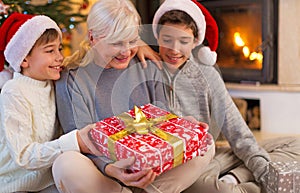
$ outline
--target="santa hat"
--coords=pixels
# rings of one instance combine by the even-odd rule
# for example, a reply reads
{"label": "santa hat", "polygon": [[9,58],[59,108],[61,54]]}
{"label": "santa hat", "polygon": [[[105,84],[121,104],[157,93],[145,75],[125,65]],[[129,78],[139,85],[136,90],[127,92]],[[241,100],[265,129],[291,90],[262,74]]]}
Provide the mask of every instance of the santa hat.
{"label": "santa hat", "polygon": [[53,20],[46,16],[40,15],[37,16],[19,13],[12,13],[4,22],[1,26],[0,29],[0,72],[0,89],[6,80],[7,75],[8,71],[3,71],[4,67],[5,61],[6,60],[14,71],[18,72],[22,71],[20,66],[25,57],[28,55],[35,43],[47,29],[54,29],[58,31],[61,37],[62,36],[61,31],[57,24]]}
{"label": "santa hat", "polygon": [[158,23],[161,17],[167,12],[173,10],[180,10],[186,12],[195,22],[197,26],[198,30],[198,39],[197,46],[203,43],[204,39],[206,39],[209,47],[203,45],[198,51],[198,59],[203,63],[209,65],[215,65],[217,58],[216,50],[218,46],[218,27],[216,22],[212,16],[209,12],[205,7],[195,0],[165,0],[155,13],[152,27],[155,39],[158,39],[157,29]]}

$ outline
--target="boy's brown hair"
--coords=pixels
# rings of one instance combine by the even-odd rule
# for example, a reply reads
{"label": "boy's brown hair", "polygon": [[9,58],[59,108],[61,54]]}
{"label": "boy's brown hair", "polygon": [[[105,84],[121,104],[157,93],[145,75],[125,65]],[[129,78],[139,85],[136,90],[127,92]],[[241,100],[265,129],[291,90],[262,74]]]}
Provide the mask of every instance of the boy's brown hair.
{"label": "boy's brown hair", "polygon": [[158,22],[157,31],[157,33],[158,35],[163,25],[167,23],[176,24],[182,24],[187,26],[185,27],[192,29],[194,37],[197,38],[198,38],[198,30],[197,26],[195,22],[190,15],[183,11],[179,10],[172,10],[167,12],[162,15]]}
{"label": "boy's brown hair", "polygon": [[35,46],[37,46],[41,45],[46,44],[55,40],[59,37],[60,37],[60,36],[57,30],[53,29],[46,29],[45,31],[35,43],[31,50],[30,49],[29,55],[31,54],[32,50]]}

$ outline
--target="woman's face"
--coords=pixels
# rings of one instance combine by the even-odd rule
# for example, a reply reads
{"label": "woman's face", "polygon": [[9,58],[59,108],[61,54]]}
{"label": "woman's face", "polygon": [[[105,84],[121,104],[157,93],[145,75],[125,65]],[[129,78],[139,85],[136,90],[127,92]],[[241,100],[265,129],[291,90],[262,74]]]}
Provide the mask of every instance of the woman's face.
{"label": "woman's face", "polygon": [[175,71],[186,62],[189,57],[190,57],[192,50],[196,45],[195,37],[194,37],[192,29],[183,24],[177,24],[165,23],[161,28],[158,39],[159,51],[160,55],[162,59],[166,64],[170,72],[174,72]]}
{"label": "woman's face", "polygon": [[138,50],[138,46],[137,45],[139,38],[138,32],[137,30],[136,36],[127,40],[114,42],[108,42],[107,40],[103,39],[100,38],[93,41],[92,44],[95,52],[95,56],[94,59],[95,63],[105,68],[107,68],[124,69],[128,67],[129,63],[131,60],[136,54]]}

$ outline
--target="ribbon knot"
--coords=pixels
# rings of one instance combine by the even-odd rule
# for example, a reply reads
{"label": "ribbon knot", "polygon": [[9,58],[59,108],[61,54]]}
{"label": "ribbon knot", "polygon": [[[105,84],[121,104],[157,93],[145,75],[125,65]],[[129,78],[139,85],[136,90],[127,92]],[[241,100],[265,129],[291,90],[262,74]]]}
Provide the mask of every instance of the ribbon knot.
{"label": "ribbon knot", "polygon": [[122,114],[117,116],[123,121],[125,125],[125,129],[128,133],[129,134],[134,133],[143,134],[147,134],[150,132],[154,132],[155,127],[154,126],[162,122],[173,118],[177,118],[177,116],[173,114],[168,114],[160,117],[147,119],[146,115],[143,113],[141,109],[136,106],[134,106],[135,119],[134,117],[134,119],[131,117],[126,113],[122,113]]}
{"label": "ribbon knot", "polygon": [[125,127],[132,128],[133,128],[135,133],[142,134],[148,134],[150,130],[150,128],[154,125],[154,121],[148,120],[146,116],[142,111],[141,109],[140,109],[136,106],[134,106],[135,118],[132,123],[130,123]]}
{"label": "ribbon knot", "polygon": [[112,159],[117,160],[115,152],[115,142],[133,133],[143,134],[147,134],[150,132],[171,144],[173,148],[173,152],[174,158],[173,165],[176,166],[181,164],[183,159],[183,155],[184,149],[183,140],[164,131],[157,127],[158,124],[163,122],[175,118],[179,118],[173,114],[169,114],[162,116],[154,118],[147,119],[146,115],[138,107],[134,106],[135,118],[132,118],[128,113],[123,113],[117,116],[117,117],[123,121],[125,125],[124,129],[108,137],[108,148]]}

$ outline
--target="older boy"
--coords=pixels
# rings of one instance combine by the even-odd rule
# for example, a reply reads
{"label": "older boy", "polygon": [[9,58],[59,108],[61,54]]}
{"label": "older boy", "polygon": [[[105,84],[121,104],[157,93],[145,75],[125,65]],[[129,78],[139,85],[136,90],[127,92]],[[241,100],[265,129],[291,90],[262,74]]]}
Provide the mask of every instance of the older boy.
{"label": "older boy", "polygon": [[[216,140],[220,132],[224,135],[229,142],[232,150],[217,153],[214,159],[210,164],[206,171],[191,188],[185,192],[214,192],[227,193],[250,192],[260,192],[261,188],[259,183],[263,183],[268,171],[268,164],[270,160],[269,154],[258,145],[252,133],[246,124],[232,100],[218,71],[211,64],[215,63],[215,54],[205,47],[200,48],[196,60],[192,54],[196,46],[202,44],[205,36],[210,36],[208,40],[209,46],[215,50],[217,42],[217,37],[210,37],[213,34],[217,35],[217,28],[215,22],[206,9],[199,2],[192,0],[166,0],[159,8],[156,13],[153,20],[153,29],[154,35],[158,41],[160,55],[164,63],[164,75],[169,88],[167,92],[170,109],[175,113],[182,116],[193,116],[199,121],[207,122],[210,127],[210,131]],[[300,144],[298,139],[281,139],[280,143],[266,146],[269,152],[274,151],[270,154],[274,161],[279,160],[285,160],[300,159],[299,154],[299,150]],[[211,59],[205,62],[202,58]],[[206,31],[206,25],[209,25],[208,31]],[[287,146],[293,150],[286,148]]]}

